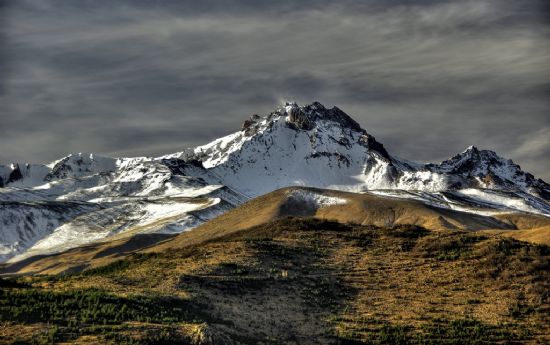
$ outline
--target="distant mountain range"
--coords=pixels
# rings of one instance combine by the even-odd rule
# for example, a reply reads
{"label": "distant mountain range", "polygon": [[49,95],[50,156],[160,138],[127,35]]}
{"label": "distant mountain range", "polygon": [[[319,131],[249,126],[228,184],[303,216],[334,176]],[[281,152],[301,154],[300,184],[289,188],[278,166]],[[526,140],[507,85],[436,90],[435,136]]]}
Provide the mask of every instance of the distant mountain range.
{"label": "distant mountain range", "polygon": [[121,238],[144,233],[172,234],[189,230],[257,196],[288,186],[304,186],[417,200],[432,207],[488,216],[516,212],[550,216],[550,185],[521,170],[518,165],[487,150],[479,150],[473,146],[441,163],[417,164],[392,156],[378,141],[338,107],[328,108],[317,102],[305,106],[287,103],[264,117],[255,114],[245,121],[240,131],[218,139],[206,145],[159,157],[111,158],[89,153],[72,154],[47,165],[16,163],[0,166],[0,225],[0,261],[16,261],[34,255],[54,253],[96,241]]}

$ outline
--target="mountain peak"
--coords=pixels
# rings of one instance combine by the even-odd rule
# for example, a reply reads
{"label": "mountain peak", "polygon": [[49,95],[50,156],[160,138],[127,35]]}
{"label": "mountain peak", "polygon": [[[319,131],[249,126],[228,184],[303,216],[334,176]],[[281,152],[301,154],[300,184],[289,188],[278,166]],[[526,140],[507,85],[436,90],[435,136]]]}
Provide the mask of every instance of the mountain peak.
{"label": "mountain peak", "polygon": [[270,126],[275,122],[282,120],[286,123],[286,126],[296,130],[310,131],[329,122],[335,124],[343,129],[350,129],[361,134],[367,134],[356,121],[336,106],[329,108],[317,101],[306,105],[300,106],[297,102],[291,101],[285,101],[283,105],[278,107],[266,117],[262,118],[258,114],[254,114],[244,121],[241,129],[247,137],[254,135],[263,127]]}
{"label": "mountain peak", "polygon": [[357,122],[339,108],[335,106],[331,108],[326,108],[321,102],[316,101],[312,103],[302,106],[299,105],[295,102],[285,102],[284,106],[276,109],[275,113],[282,116],[287,116],[287,120],[289,124],[294,125],[297,129],[308,130],[313,129],[318,121],[329,121],[334,122],[342,126],[342,127],[351,129],[357,132],[365,132]]}
{"label": "mountain peak", "polygon": [[477,147],[473,145],[471,145],[467,147],[462,153],[462,154],[469,153],[478,153],[479,151]]}

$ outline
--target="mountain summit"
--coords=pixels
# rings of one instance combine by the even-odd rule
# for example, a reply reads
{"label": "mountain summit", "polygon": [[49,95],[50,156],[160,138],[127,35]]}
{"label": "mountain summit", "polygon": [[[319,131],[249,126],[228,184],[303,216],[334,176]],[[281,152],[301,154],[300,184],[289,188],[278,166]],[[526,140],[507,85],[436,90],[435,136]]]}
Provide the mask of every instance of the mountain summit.
{"label": "mountain summit", "polygon": [[254,197],[288,186],[306,186],[414,199],[438,207],[476,213],[513,212],[526,212],[550,215],[550,186],[543,181],[523,172],[519,166],[493,152],[470,147],[465,151],[440,163],[420,164],[399,159],[391,155],[379,142],[348,115],[337,107],[327,108],[318,102],[302,106],[288,101],[265,116],[253,115],[246,120],[239,131],[204,145],[159,157],[111,158],[89,153],[72,154],[47,165],[16,163],[0,167],[0,201],[3,206],[0,211],[3,227],[0,237],[0,258],[17,260],[27,256],[57,251],[114,236],[128,236],[141,233],[176,233],[190,229]]}
{"label": "mountain summit", "polygon": [[381,143],[368,133],[353,119],[337,107],[328,109],[317,101],[309,105],[299,106],[295,103],[287,103],[264,117],[254,115],[245,121],[241,131],[219,139],[209,144],[169,156],[201,163],[211,176],[210,180],[229,186],[250,196],[256,196],[278,188],[295,185],[329,188],[359,192],[375,189],[390,189],[417,190],[433,192],[466,188],[484,188],[524,192],[548,199],[549,186],[543,181],[536,179],[510,160],[500,157],[491,151],[480,151],[474,146],[442,163],[419,164],[401,160],[390,155]]}

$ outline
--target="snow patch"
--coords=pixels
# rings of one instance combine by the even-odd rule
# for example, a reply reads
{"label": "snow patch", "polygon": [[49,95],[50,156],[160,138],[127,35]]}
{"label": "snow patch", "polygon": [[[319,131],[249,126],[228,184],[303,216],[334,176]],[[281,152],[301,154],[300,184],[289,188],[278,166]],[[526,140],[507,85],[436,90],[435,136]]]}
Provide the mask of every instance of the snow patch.
{"label": "snow patch", "polygon": [[347,200],[343,198],[324,195],[310,191],[304,190],[292,190],[287,193],[287,199],[291,199],[294,201],[319,208],[331,206],[336,205],[346,204]]}

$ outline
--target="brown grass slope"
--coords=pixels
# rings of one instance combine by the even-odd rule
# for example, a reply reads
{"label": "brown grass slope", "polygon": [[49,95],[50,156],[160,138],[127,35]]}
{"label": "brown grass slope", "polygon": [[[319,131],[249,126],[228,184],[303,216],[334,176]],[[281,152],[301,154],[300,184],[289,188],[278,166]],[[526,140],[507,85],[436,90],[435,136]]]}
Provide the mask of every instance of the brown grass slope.
{"label": "brown grass slope", "polygon": [[[15,282],[5,282],[0,301],[0,344],[24,343],[197,344],[542,344],[550,342],[550,248],[501,237],[465,231],[429,231],[417,226],[399,225],[391,228],[348,224],[311,218],[281,218],[240,230],[228,227],[228,222],[219,223],[225,231],[212,238],[191,237],[183,246],[179,236],[176,247],[158,246],[156,253],[132,255],[123,260],[77,274],[37,277],[21,277]],[[102,318],[102,309],[82,299],[75,299],[83,311],[67,309],[72,291],[95,291],[99,286],[105,294],[123,301],[107,314],[115,316],[107,320]],[[177,306],[176,314],[147,318],[120,310],[122,303],[131,310],[141,296],[149,296],[137,306],[145,311],[159,303]],[[44,308],[24,301],[14,302],[14,296],[40,296],[51,294],[56,318],[51,318],[52,304]],[[272,214],[277,214],[277,207],[271,204]],[[13,310],[26,310],[22,315]]]}
{"label": "brown grass slope", "polygon": [[[54,274],[73,271],[105,264],[137,251],[156,252],[174,248],[182,248],[204,243],[286,216],[307,216],[322,219],[330,219],[345,223],[350,223],[383,227],[391,227],[399,225],[417,225],[433,231],[456,230],[476,231],[481,230],[508,230],[507,235],[539,243],[548,243],[550,236],[548,229],[550,218],[525,213],[500,214],[491,217],[433,207],[419,201],[386,197],[366,193],[362,194],[303,187],[290,187],[277,190],[256,198],[206,223],[191,231],[174,236],[139,236],[129,239],[118,239],[112,242],[94,244],[74,249],[58,254],[42,257],[36,257],[1,268],[0,273],[35,274]],[[317,208],[291,197],[295,191],[307,192],[345,199],[347,203]],[[537,235],[532,235],[530,228],[536,228]]]}
{"label": "brown grass slope", "polygon": [[528,242],[541,244],[550,245],[550,226],[537,227],[537,228],[522,230],[515,230],[511,231],[503,230],[491,230],[487,231],[488,233],[499,234],[503,236],[510,237],[519,240]]}
{"label": "brown grass slope", "polygon": [[150,234],[141,234],[132,237],[103,242],[98,242],[64,251],[60,253],[30,257],[21,261],[0,266],[0,275],[35,274],[58,274],[76,272],[91,267],[101,266],[123,258],[142,249],[156,244],[174,235]]}
{"label": "brown grass slope", "polygon": [[[321,219],[330,219],[345,223],[350,223],[383,227],[392,227],[398,225],[417,225],[433,231],[450,230],[468,230],[473,231],[495,229],[508,230],[527,229],[550,226],[550,218],[542,216],[523,213],[502,214],[491,217],[433,207],[419,201],[386,197],[369,194],[363,194],[303,187],[289,187],[261,196],[206,223],[191,232],[183,233],[157,246],[147,249],[152,251],[168,248],[175,248],[200,243],[279,218],[289,216],[309,216]],[[302,204],[297,204],[289,195],[296,191],[307,191],[332,197],[344,198],[347,203],[318,208],[306,207]]]}

